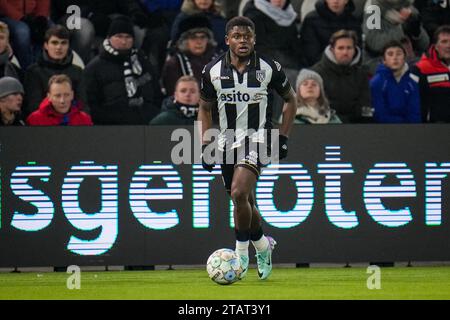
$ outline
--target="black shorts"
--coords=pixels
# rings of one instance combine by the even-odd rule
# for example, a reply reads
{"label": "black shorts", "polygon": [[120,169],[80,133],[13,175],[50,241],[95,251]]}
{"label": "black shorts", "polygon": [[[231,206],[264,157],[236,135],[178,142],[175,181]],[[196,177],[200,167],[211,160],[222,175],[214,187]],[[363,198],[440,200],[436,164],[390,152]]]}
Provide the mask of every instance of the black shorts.
{"label": "black shorts", "polygon": [[243,167],[253,172],[258,179],[261,172],[261,169],[269,164],[270,155],[271,149],[269,144],[263,143],[256,143],[252,145],[247,144],[230,150],[223,151],[223,164],[221,164],[222,177],[225,188],[228,193],[230,193],[235,167]]}

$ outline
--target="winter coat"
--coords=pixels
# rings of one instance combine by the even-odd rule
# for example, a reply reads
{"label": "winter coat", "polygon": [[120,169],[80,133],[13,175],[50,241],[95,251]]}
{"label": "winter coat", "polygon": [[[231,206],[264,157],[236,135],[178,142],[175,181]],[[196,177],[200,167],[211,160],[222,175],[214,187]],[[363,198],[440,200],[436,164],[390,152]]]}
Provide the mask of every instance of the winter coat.
{"label": "winter coat", "polygon": [[166,104],[167,110],[163,111],[152,120],[151,119],[150,125],[177,125],[181,126],[186,125],[186,126],[190,125],[194,125],[197,117],[193,115],[189,117],[184,114],[177,106],[172,100],[170,103]]}
{"label": "winter coat", "polygon": [[370,102],[369,79],[367,69],[361,65],[361,50],[357,47],[354,59],[349,65],[338,65],[329,45],[325,50],[320,61],[310,68],[319,73],[323,79],[324,87],[326,95],[330,101],[330,105],[336,110],[338,116],[344,123],[349,122],[359,122],[361,115],[361,107],[370,107]]}
{"label": "winter coat", "polygon": [[185,53],[177,52],[166,61],[163,67],[161,81],[166,95],[170,96],[174,94],[176,81],[183,75],[190,75],[195,77],[200,84],[202,71],[205,65],[211,61],[216,55],[215,48],[209,47],[203,55],[199,56],[193,55],[189,53]]}
{"label": "winter coat", "polygon": [[337,15],[329,9],[324,0],[320,0],[315,5],[315,10],[307,14],[302,24],[300,40],[301,40],[301,49],[303,56],[303,67],[308,67],[313,65],[318,62],[324,50],[329,45],[329,40],[332,34],[342,29],[351,30],[355,31],[358,36],[359,41],[358,46],[361,42],[361,20],[352,14],[355,9],[353,0],[349,0],[345,7],[344,11],[341,15]]}
{"label": "winter coat", "polygon": [[73,99],[71,108],[67,114],[61,114],[56,112],[52,106],[50,101],[46,97],[40,105],[38,110],[35,111],[29,115],[26,121],[29,126],[88,126],[93,125],[91,118],[89,115],[82,111],[82,104]]}
{"label": "winter coat", "polygon": [[375,110],[374,117],[375,121],[379,123],[421,123],[420,103],[419,88],[416,82],[410,76],[410,71],[406,68],[403,74],[398,81],[394,76],[393,71],[381,63],[377,68],[375,76],[370,80],[371,98],[372,106]]}
{"label": "winter coat", "polygon": [[285,68],[295,69],[298,70],[300,66],[300,43],[299,34],[297,28],[297,20],[296,20],[286,27],[278,25],[272,18],[255,7],[254,1],[249,1],[243,9],[243,14],[254,22],[255,25],[256,41],[255,49],[260,53],[270,56]]}
{"label": "winter coat", "polygon": [[24,85],[25,95],[25,101],[23,111],[25,115],[27,115],[36,110],[37,110],[40,104],[47,94],[48,88],[48,81],[53,75],[64,74],[68,76],[71,80],[76,99],[80,101],[85,105],[87,104],[86,99],[86,93],[82,78],[83,71],[80,67],[73,64],[73,53],[70,51],[65,59],[60,62],[51,59],[43,49],[43,54],[38,58],[37,62],[29,66],[25,74]]}
{"label": "winter coat", "polygon": [[0,0],[0,15],[4,15],[11,18],[15,20],[20,20],[26,15],[41,16],[48,17],[50,12],[50,0]]}
{"label": "winter coat", "polygon": [[411,69],[411,73],[415,75],[419,84],[421,101],[423,122],[450,122],[450,68],[440,60],[434,46],[431,46],[428,52],[422,55],[421,59]]}
{"label": "winter coat", "polygon": [[422,10],[421,15],[424,27],[427,31],[430,37],[432,37],[436,29],[441,25],[450,24],[450,0],[429,0]]}
{"label": "winter coat", "polygon": [[13,61],[14,56],[12,54],[10,50],[7,50],[2,53],[0,53],[0,78],[7,76],[15,78],[21,82],[22,82],[23,78],[23,72]]}
{"label": "winter coat", "polygon": [[92,60],[86,67],[84,71],[84,79],[86,84],[88,101],[94,124],[113,125],[131,125],[148,124],[150,120],[159,113],[161,102],[161,91],[152,66],[146,57],[142,52],[138,51],[137,56],[142,68],[142,72],[137,81],[137,96],[129,97],[124,75],[125,69],[124,62],[129,59],[129,55],[114,55],[106,51],[102,46],[101,53]]}
{"label": "winter coat", "polygon": [[372,4],[380,7],[381,13],[380,26],[374,29],[367,20],[372,18],[373,13],[364,13],[363,32],[365,35],[365,42],[364,63],[368,66],[370,74],[374,74],[376,69],[382,58],[382,51],[385,44],[393,40],[400,41],[406,38],[410,43],[415,54],[424,52],[428,48],[429,42],[428,34],[422,26],[420,28],[420,34],[414,38],[409,36],[405,33],[401,23],[397,22],[390,18],[391,13],[396,10],[389,6],[387,0],[373,0]]}

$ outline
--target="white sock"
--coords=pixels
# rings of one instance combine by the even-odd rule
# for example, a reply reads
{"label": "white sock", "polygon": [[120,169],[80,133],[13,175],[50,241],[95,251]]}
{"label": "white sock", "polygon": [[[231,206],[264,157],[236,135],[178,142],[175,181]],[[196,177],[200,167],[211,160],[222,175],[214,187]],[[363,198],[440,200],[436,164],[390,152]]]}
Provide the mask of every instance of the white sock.
{"label": "white sock", "polygon": [[248,251],[249,245],[249,241],[236,241],[236,250],[235,250],[238,255],[243,256],[248,256],[249,254],[249,249]]}
{"label": "white sock", "polygon": [[260,239],[256,241],[252,241],[253,244],[257,252],[259,252],[267,250],[268,246],[269,246],[269,242],[265,235],[263,235]]}

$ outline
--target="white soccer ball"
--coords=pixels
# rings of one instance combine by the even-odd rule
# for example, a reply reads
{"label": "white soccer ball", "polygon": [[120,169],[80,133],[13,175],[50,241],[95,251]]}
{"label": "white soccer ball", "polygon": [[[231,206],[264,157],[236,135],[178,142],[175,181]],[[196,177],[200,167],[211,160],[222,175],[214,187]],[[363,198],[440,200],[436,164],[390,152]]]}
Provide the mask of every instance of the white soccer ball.
{"label": "white soccer ball", "polygon": [[217,250],[210,255],[208,259],[206,268],[209,276],[213,281],[219,284],[224,285],[232,284],[238,280],[243,271],[238,255],[233,250],[224,248]]}

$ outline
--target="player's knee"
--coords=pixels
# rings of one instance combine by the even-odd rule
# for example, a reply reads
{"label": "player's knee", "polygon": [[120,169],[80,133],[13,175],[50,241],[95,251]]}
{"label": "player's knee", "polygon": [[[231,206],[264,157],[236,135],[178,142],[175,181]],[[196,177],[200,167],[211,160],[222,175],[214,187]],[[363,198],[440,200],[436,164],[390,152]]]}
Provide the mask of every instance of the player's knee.
{"label": "player's knee", "polygon": [[249,193],[246,191],[239,188],[233,188],[231,191],[231,197],[235,205],[239,205],[241,204],[248,203],[249,199]]}

